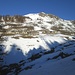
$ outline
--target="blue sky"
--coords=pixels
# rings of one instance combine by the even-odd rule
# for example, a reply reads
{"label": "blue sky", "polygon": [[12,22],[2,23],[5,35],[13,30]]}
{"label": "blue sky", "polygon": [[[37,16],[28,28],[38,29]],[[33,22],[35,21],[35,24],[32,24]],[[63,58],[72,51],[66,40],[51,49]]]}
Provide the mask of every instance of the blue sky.
{"label": "blue sky", "polygon": [[50,13],[60,17],[61,18],[71,20],[75,20],[75,0],[0,0],[0,14],[3,15],[9,15],[7,14],[12,15],[19,14],[20,15],[24,15],[30,13],[37,13],[41,12]]}

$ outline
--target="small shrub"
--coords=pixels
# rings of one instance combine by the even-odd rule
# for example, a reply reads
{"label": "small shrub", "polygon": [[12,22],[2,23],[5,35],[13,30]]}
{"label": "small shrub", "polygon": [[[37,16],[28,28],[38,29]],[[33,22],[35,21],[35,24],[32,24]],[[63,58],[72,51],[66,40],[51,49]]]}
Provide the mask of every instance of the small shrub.
{"label": "small shrub", "polygon": [[62,53],[57,54],[59,55],[53,57],[52,59],[57,59],[58,57],[65,58],[73,54],[69,54],[61,52]]}
{"label": "small shrub", "polygon": [[32,61],[41,57],[42,55],[38,53],[36,54],[31,56],[29,59],[31,59],[31,61]]}
{"label": "small shrub", "polygon": [[47,61],[51,59],[52,58],[47,58]]}
{"label": "small shrub", "polygon": [[32,66],[28,66],[24,69],[27,70],[32,68]]}
{"label": "small shrub", "polygon": [[75,61],[75,58],[73,58],[72,61]]}
{"label": "small shrub", "polygon": [[49,51],[44,52],[44,54],[49,54],[54,52],[54,49],[52,49]]}
{"label": "small shrub", "polygon": [[15,37],[13,37],[11,38],[19,39],[19,36]]}

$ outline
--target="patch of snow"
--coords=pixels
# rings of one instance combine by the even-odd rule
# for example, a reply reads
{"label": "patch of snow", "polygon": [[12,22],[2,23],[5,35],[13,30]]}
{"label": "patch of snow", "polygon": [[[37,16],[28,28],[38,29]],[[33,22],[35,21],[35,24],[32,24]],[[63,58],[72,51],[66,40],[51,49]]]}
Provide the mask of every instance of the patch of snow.
{"label": "patch of snow", "polygon": [[5,26],[2,28],[6,29],[10,28],[10,26]]}
{"label": "patch of snow", "polygon": [[34,26],[34,30],[41,30],[43,29],[37,26]]}
{"label": "patch of snow", "polygon": [[[8,52],[6,51],[10,52],[11,48],[11,45],[15,45],[14,44],[18,46],[22,51],[24,55],[28,53],[29,51],[35,49],[33,48],[38,49],[41,45],[42,48],[46,50],[50,50],[50,46],[51,48],[50,44],[54,44],[52,43],[57,42],[53,45],[51,46],[55,46],[59,43],[61,43],[65,42],[65,39],[61,38],[63,37],[49,36],[50,35],[46,36],[48,35],[43,36],[45,35],[41,36],[41,34],[39,38],[28,38],[24,39],[24,38],[15,39],[10,37],[9,39],[8,37],[8,41],[5,41],[4,44],[6,47],[5,52]],[[49,43],[49,44],[48,45],[48,43]]]}

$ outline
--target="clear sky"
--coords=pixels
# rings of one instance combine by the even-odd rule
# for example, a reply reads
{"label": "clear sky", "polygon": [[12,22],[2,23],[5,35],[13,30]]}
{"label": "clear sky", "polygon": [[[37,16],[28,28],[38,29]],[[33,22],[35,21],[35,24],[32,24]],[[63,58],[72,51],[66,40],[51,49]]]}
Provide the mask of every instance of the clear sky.
{"label": "clear sky", "polygon": [[15,14],[23,15],[31,13],[37,13],[41,12],[50,13],[55,15],[61,18],[71,20],[75,20],[75,0],[0,0],[0,15],[9,15],[7,14],[12,15],[17,15]]}

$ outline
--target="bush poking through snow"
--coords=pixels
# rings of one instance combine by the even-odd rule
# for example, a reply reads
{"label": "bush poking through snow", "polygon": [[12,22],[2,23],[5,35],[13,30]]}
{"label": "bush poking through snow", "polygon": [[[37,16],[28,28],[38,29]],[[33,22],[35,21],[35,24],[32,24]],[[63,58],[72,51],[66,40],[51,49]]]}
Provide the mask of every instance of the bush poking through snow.
{"label": "bush poking through snow", "polygon": [[72,61],[75,61],[75,58],[73,58]]}

